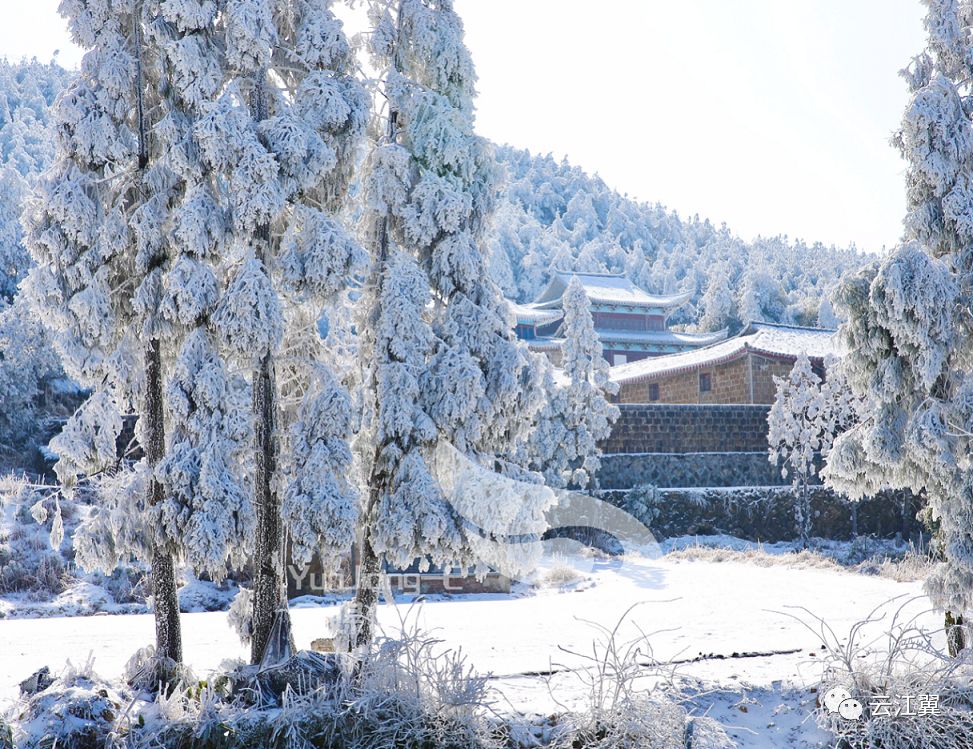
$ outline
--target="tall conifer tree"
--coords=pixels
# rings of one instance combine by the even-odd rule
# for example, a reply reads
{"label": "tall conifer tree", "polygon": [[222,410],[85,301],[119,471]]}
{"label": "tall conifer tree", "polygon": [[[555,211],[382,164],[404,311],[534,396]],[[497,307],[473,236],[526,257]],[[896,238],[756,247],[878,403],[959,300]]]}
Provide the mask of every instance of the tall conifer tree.
{"label": "tall conifer tree", "polygon": [[970,37],[971,7],[957,0],[926,0],[928,47],[903,74],[912,92],[899,132],[892,138],[907,164],[907,211],[902,242],[880,263],[846,279],[836,293],[838,307],[848,321],[839,329],[848,351],[845,371],[852,389],[865,400],[860,423],[836,439],[825,474],[830,483],[854,497],[872,494],[885,486],[902,487],[926,494],[933,517],[939,521],[945,560],[926,582],[932,600],[945,610],[950,650],[956,654],[963,646],[963,629],[957,626],[973,608],[973,478],[968,457],[973,449],[973,332],[968,311],[973,294],[973,127],[970,120],[973,49]]}
{"label": "tall conifer tree", "polygon": [[449,0],[380,0],[370,4],[371,48],[389,107],[375,127],[376,144],[370,156],[366,184],[365,238],[373,259],[362,324],[366,395],[366,424],[359,441],[368,492],[364,512],[356,610],[356,645],[369,642],[383,564],[469,563],[463,520],[444,498],[430,462],[435,445],[442,439],[494,470],[503,469],[497,459],[519,435],[538,405],[537,371],[511,335],[505,300],[487,276],[487,265],[480,247],[483,225],[492,208],[495,175],[488,147],[473,131],[473,65],[463,41],[463,27]]}

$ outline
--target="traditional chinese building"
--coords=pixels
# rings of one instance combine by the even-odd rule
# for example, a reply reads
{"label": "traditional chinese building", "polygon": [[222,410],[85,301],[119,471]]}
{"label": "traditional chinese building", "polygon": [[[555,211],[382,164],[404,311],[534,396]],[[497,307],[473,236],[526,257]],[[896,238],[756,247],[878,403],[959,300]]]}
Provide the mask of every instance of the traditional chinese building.
{"label": "traditional chinese building", "polygon": [[532,350],[546,352],[557,364],[562,343],[561,330],[563,314],[561,304],[562,298],[572,277],[578,277],[588,298],[595,329],[602,344],[604,356],[611,365],[619,365],[651,357],[693,350],[724,340],[728,334],[726,330],[708,334],[680,333],[668,329],[668,317],[691,297],[689,293],[670,295],[652,295],[638,287],[622,275],[556,271],[548,286],[532,304],[510,305],[516,318],[517,337],[526,341]]}
{"label": "traditional chinese building", "polygon": [[787,377],[800,353],[808,355],[815,373],[824,377],[827,357],[840,355],[834,330],[756,322],[752,322],[733,338],[695,351],[657,358],[612,369],[611,379],[620,386],[616,401],[624,403],[697,404],[772,404],[777,390],[773,377]]}

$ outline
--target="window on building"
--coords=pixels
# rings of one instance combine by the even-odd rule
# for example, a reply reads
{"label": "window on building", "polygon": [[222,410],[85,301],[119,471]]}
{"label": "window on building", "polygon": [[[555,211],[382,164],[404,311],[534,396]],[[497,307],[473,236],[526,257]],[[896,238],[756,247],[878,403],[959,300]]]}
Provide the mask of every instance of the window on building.
{"label": "window on building", "polygon": [[649,384],[648,391],[649,401],[658,401],[660,397],[660,387],[658,383]]}
{"label": "window on building", "polygon": [[699,373],[699,389],[700,393],[710,392],[712,388],[711,377],[711,373]]}
{"label": "window on building", "polygon": [[613,365],[619,365],[627,363],[627,356],[624,354],[615,353],[613,356]]}

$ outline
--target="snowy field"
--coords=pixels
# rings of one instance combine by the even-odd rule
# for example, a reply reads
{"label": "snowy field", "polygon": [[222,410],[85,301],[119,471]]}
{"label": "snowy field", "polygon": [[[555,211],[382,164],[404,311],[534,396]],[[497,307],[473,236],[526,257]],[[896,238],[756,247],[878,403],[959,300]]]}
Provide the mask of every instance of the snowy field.
{"label": "snowy field", "polygon": [[[570,577],[565,567],[573,567],[581,578],[568,584],[516,589],[513,595],[470,596],[426,601],[418,609],[407,602],[381,608],[380,619],[387,632],[393,631],[403,617],[417,617],[422,628],[435,631],[448,647],[461,647],[477,670],[494,673],[500,709],[547,713],[580,700],[584,694],[576,672],[563,671],[547,678],[527,673],[581,665],[581,659],[564,650],[590,653],[597,634],[588,621],[612,626],[636,603],[621,631],[623,639],[635,635],[638,628],[647,634],[657,661],[682,661],[674,669],[697,711],[707,710],[725,724],[742,747],[812,746],[827,738],[815,729],[809,716],[823,667],[819,640],[786,612],[811,620],[795,606],[802,606],[825,620],[840,635],[877,607],[894,598],[933,632],[942,625],[939,616],[930,611],[919,582],[898,582],[885,577],[826,569],[743,563],[631,557],[613,565],[579,556],[546,559],[548,579]],[[16,697],[17,683],[42,665],[57,670],[69,659],[76,663],[93,656],[97,672],[106,677],[118,677],[130,654],[153,639],[153,622],[149,615],[98,615],[90,617],[0,620],[0,701]],[[184,614],[185,658],[201,677],[225,659],[247,656],[227,626],[225,612]],[[293,609],[297,646],[308,647],[312,639],[328,635],[332,606]],[[877,622],[869,633],[880,638],[884,626]],[[752,657],[728,657],[734,654],[765,653]]]}

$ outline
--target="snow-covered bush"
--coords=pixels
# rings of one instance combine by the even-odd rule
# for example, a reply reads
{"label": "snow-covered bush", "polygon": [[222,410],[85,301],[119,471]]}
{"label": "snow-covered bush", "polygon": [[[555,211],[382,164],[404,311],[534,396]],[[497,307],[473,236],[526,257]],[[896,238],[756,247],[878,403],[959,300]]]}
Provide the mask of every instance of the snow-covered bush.
{"label": "snow-covered bush", "polygon": [[158,698],[157,709],[146,710],[144,727],[133,729],[128,738],[133,749],[154,747],[206,749],[220,747],[339,747],[353,749],[500,749],[487,714],[488,701],[484,679],[475,675],[458,652],[441,650],[439,641],[404,621],[402,634],[393,639],[381,637],[355,656],[303,654],[306,663],[339,664],[324,686],[308,689],[310,680],[295,678],[292,686],[277,685],[279,694],[268,696],[273,704],[254,703],[255,691],[230,693],[243,688],[235,673],[216,677],[205,687]]}
{"label": "snow-covered bush", "polygon": [[128,696],[112,684],[99,679],[92,670],[92,664],[88,662],[79,668],[69,665],[63,674],[40,692],[26,695],[14,711],[13,736],[16,747],[23,749],[54,749],[59,746],[68,749],[103,749],[114,744],[125,724],[121,719]]}
{"label": "snow-covered bush", "polygon": [[[7,480],[3,492],[9,494],[3,499],[6,515],[14,521],[8,525],[0,521],[0,594],[29,593],[35,598],[54,596],[64,591],[68,583],[67,561],[60,548],[51,549],[51,538],[56,517],[45,510],[38,516],[38,502],[45,502],[45,495],[32,489],[26,481]],[[76,514],[72,504],[65,502],[59,523],[67,522],[69,528],[76,525]],[[63,529],[58,547],[71,545],[63,543]]]}
{"label": "snow-covered bush", "polygon": [[559,715],[550,745],[562,749],[618,749],[622,747],[647,747],[662,749],[728,749],[735,745],[718,723],[710,718],[689,716],[683,707],[671,699],[671,694],[677,690],[673,683],[671,668],[655,662],[649,637],[644,632],[631,639],[623,639],[622,628],[632,610],[632,605],[613,627],[589,622],[596,634],[591,650],[580,652],[564,650],[581,661],[581,667],[571,670],[584,689],[585,704],[581,711],[565,708],[565,714]]}
{"label": "snow-covered bush", "polygon": [[[823,621],[804,610],[796,617],[821,641],[824,673],[819,691],[819,706],[815,715],[818,725],[832,734],[836,745],[850,749],[913,749],[920,747],[955,749],[972,746],[973,728],[973,666],[968,659],[955,659],[935,645],[929,632],[916,624],[914,615],[905,611],[910,602],[903,603],[892,600],[878,607],[864,619],[852,625],[847,633],[835,631]],[[834,689],[843,689],[864,709],[860,719],[846,719],[835,713]],[[875,629],[879,627],[884,634],[876,638]]]}

